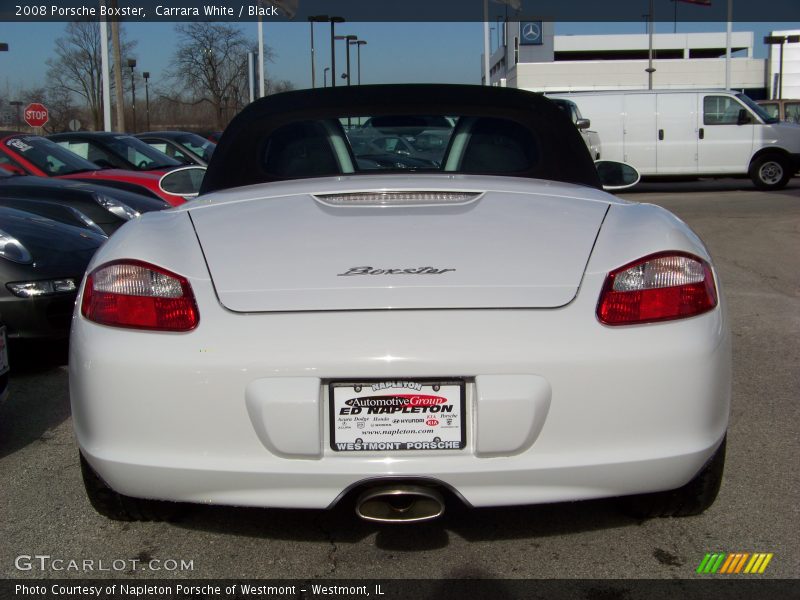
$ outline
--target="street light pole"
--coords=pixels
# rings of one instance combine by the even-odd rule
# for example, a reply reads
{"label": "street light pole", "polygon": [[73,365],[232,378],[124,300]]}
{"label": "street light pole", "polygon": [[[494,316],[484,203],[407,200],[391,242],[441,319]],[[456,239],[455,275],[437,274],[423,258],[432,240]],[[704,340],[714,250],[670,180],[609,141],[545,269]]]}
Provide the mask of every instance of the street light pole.
{"label": "street light pole", "polygon": [[347,79],[347,86],[349,87],[351,84],[351,73],[350,52],[351,38],[355,38],[355,36],[351,36],[347,35],[346,38],[346,57]]}
{"label": "street light pole", "polygon": [[148,84],[150,73],[148,72],[143,72],[143,77],[145,82],[146,102],[146,123],[147,131],[150,131],[150,125],[149,102],[149,88]]}
{"label": "street light pole", "polygon": [[357,36],[352,34],[347,35],[335,36],[335,40],[344,40],[346,47],[346,73],[342,74],[342,78],[347,80],[347,85],[350,86],[350,44],[355,40],[357,40]]}
{"label": "street light pole", "polygon": [[[111,32],[113,64],[116,110],[116,130],[121,133],[126,131],[124,103],[123,67],[121,55],[121,50],[119,30],[119,21],[115,19],[111,21]],[[111,9],[117,9],[117,0],[110,0],[110,5]]]}
{"label": "street light pole", "polygon": [[650,0],[649,4],[648,25],[648,66],[646,70],[648,74],[648,90],[653,90],[653,74],[656,70],[653,66],[653,50],[654,16],[654,0]]}
{"label": "street light pole", "polygon": [[330,72],[330,67],[325,67],[324,70],[324,74],[323,72],[324,78],[323,87],[327,87],[327,75],[329,70]]}
{"label": "street light pole", "polygon": [[132,97],[132,101],[133,133],[136,133],[137,129],[136,122],[136,109],[135,86],[134,69],[137,63],[135,59],[128,59],[127,64],[131,71]]}
{"label": "street light pole", "polygon": [[[102,101],[103,111],[103,130],[108,132],[112,131],[111,118],[111,100],[110,77],[109,61],[108,40],[108,19],[104,16],[100,18],[100,36],[101,74]],[[105,8],[105,4],[104,0],[100,0],[100,4],[101,10]]]}
{"label": "street light pole", "polygon": [[329,18],[328,15],[316,15],[314,16],[308,16],[308,20],[310,25],[310,39],[311,61],[311,75],[312,89],[315,88],[315,55],[314,32],[314,22],[328,22]]}
{"label": "street light pole", "polygon": [[358,85],[361,85],[361,70],[360,51],[360,47],[368,43],[364,40],[357,40],[349,43],[357,45],[357,81]]}
{"label": "street light pole", "polygon": [[331,77],[332,87],[336,87],[335,49],[335,24],[345,22],[344,17],[332,16],[330,18],[331,28],[330,35],[331,57]]}
{"label": "street light pole", "polygon": [[[7,43],[0,43],[0,52],[8,51],[9,47]],[[16,115],[16,125],[15,127],[18,131],[19,127],[19,111],[17,108]],[[9,104],[13,106],[21,105],[21,102],[10,101]]]}
{"label": "street light pole", "polygon": [[258,20],[257,34],[258,42],[258,72],[259,98],[264,97],[265,93],[264,58],[264,47],[263,24],[261,15],[259,13]]}
{"label": "street light pole", "polygon": [[315,59],[314,36],[314,21],[310,15],[308,19],[310,26],[310,45],[311,67],[311,77],[312,89],[316,88],[315,87]]}

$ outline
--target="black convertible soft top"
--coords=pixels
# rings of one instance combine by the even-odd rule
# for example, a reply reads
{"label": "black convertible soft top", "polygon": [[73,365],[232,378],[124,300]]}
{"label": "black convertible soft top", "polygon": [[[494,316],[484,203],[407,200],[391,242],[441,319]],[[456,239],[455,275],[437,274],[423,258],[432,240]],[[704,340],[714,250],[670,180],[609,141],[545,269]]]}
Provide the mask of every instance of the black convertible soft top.
{"label": "black convertible soft top", "polygon": [[[370,116],[452,115],[482,118],[486,124],[500,119],[511,123],[538,145],[536,160],[523,169],[502,175],[544,179],[601,188],[596,169],[575,125],[550,101],[541,95],[515,89],[464,85],[416,84],[339,87],[286,92],[259,99],[248,106],[232,120],[222,136],[204,178],[201,193],[241,186],[292,178],[288,176],[278,176],[265,163],[264,154],[274,131],[296,123],[329,119]],[[360,171],[366,176],[377,171]]]}

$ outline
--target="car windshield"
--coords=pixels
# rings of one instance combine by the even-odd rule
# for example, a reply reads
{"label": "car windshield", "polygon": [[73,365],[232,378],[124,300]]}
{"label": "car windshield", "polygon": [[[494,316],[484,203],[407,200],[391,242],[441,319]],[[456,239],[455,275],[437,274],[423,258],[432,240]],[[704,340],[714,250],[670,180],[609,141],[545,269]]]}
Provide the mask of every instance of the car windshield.
{"label": "car windshield", "polygon": [[183,134],[174,139],[180,145],[206,160],[210,159],[213,152],[216,147],[215,143],[196,134],[191,133]]}
{"label": "car windshield", "polygon": [[104,141],[109,150],[132,165],[137,170],[170,169],[184,164],[160,152],[141,140],[127,135],[110,136]]}
{"label": "car windshield", "polygon": [[777,123],[780,119],[770,116],[765,109],[750,98],[745,94],[740,93],[735,96],[738,99],[754,112],[766,123],[772,124],[773,123]]}
{"label": "car windshield", "polygon": [[573,123],[577,123],[577,119],[581,118],[580,113],[575,103],[571,101],[562,99],[551,99],[559,108],[561,110],[571,119]]}
{"label": "car windshield", "polygon": [[12,151],[20,155],[50,176],[57,176],[89,171],[100,170],[99,166],[58,145],[54,142],[45,138],[37,136],[19,136],[6,139],[4,144]]}
{"label": "car windshield", "polygon": [[390,115],[372,117],[366,116],[302,121],[276,128],[263,147],[262,168],[275,179],[310,177],[350,173],[354,174],[381,171],[438,171],[467,173],[506,174],[528,171],[540,160],[538,146],[530,131],[507,119],[467,116]]}

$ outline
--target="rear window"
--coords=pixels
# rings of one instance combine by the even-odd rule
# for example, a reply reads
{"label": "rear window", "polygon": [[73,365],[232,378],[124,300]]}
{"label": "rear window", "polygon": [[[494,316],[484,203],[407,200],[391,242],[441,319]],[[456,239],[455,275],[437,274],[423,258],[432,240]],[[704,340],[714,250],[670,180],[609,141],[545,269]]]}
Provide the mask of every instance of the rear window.
{"label": "rear window", "polygon": [[138,170],[149,170],[163,168],[170,168],[182,165],[182,163],[165,155],[141,140],[128,135],[121,135],[105,138],[105,142],[110,150],[123,159],[132,165]]}
{"label": "rear window", "polygon": [[786,102],[784,106],[785,116],[785,120],[791,122],[800,123],[800,102]]}
{"label": "rear window", "polygon": [[373,173],[383,171],[411,171],[483,174],[511,174],[529,171],[537,166],[540,154],[538,144],[530,130],[508,119],[451,115],[352,116],[350,117],[301,121],[285,125],[274,130],[262,146],[261,165],[265,172],[275,179],[303,178],[346,174]]}
{"label": "rear window", "polygon": [[203,179],[202,193],[261,183],[337,175],[424,174],[467,174],[549,180],[601,188],[597,171],[574,124],[552,102],[541,95],[508,88],[467,85],[405,84],[342,87],[284,92],[259,99],[240,112],[228,126]]}

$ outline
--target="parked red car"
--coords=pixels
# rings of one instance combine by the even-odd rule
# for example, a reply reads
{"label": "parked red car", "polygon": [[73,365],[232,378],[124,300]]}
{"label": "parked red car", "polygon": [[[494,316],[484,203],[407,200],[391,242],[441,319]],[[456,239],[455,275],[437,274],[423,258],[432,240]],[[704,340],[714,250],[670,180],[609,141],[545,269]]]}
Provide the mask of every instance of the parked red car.
{"label": "parked red car", "polygon": [[163,192],[159,186],[160,174],[105,168],[82,158],[76,154],[43,137],[11,132],[0,132],[0,167],[18,174],[75,179],[95,183],[139,193],[144,193],[165,200],[173,207],[185,202],[184,198]]}

